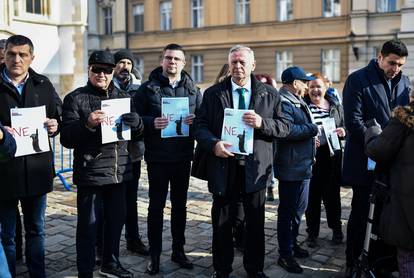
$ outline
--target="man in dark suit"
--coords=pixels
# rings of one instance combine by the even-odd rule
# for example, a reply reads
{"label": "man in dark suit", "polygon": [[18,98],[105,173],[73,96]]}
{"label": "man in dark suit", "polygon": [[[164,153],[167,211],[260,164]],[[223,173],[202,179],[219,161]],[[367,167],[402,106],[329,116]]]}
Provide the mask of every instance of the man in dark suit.
{"label": "man in dark suit", "polygon": [[[215,271],[211,277],[228,277],[232,271],[233,253],[231,206],[241,198],[243,202],[245,212],[246,234],[243,263],[249,277],[268,277],[263,273],[264,253],[264,207],[266,195],[266,186],[272,179],[272,142],[274,138],[286,136],[289,132],[290,126],[282,116],[280,104],[280,98],[275,89],[255,79],[252,73],[255,67],[254,52],[246,46],[236,45],[230,49],[228,60],[231,75],[223,81],[211,87],[206,90],[200,110],[197,114],[195,136],[200,146],[206,153],[206,170],[209,190],[213,195],[212,217],[213,229],[213,265]],[[254,141],[253,154],[245,156],[235,155],[228,150],[229,142],[220,140],[225,108],[237,108],[254,110],[244,114],[243,119],[246,124],[254,128]]]}
{"label": "man in dark suit", "polygon": [[343,92],[343,101],[345,121],[345,126],[348,132],[344,154],[343,177],[344,183],[352,186],[353,193],[352,206],[347,229],[346,266],[347,264],[346,277],[351,275],[353,265],[360,255],[363,245],[369,206],[368,200],[373,180],[373,174],[372,167],[368,167],[369,161],[364,152],[364,133],[367,128],[365,123],[369,120],[374,119],[383,127],[388,123],[392,110],[395,106],[407,104],[409,99],[409,82],[408,77],[402,75],[401,68],[405,64],[408,52],[404,43],[399,40],[391,40],[384,43],[378,58],[372,59],[367,66],[349,75],[346,81]]}

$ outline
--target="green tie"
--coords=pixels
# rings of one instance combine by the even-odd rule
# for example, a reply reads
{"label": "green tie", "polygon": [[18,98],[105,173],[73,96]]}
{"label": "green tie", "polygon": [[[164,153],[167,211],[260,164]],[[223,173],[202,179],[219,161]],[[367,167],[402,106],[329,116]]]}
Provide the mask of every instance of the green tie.
{"label": "green tie", "polygon": [[239,96],[239,102],[238,109],[246,109],[246,106],[244,94],[246,90],[245,88],[239,87],[241,88],[237,88],[236,91],[238,92]]}

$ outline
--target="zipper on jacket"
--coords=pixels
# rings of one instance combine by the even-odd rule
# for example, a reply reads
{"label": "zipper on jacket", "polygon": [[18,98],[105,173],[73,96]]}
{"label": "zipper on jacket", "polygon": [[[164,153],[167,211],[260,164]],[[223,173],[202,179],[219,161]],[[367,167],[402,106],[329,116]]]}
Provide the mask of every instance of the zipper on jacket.
{"label": "zipper on jacket", "polygon": [[118,144],[116,141],[115,146],[115,169],[114,167],[115,172],[114,174],[116,183],[119,183],[118,176],[117,177],[118,167]]}

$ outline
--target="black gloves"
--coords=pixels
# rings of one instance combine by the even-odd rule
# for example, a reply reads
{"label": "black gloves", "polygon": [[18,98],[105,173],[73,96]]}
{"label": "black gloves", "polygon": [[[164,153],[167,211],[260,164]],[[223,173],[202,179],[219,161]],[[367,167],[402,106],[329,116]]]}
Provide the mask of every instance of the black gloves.
{"label": "black gloves", "polygon": [[121,116],[121,120],[123,124],[128,125],[132,128],[138,127],[140,125],[141,121],[141,119],[138,114],[134,112],[129,112],[131,113],[126,113],[122,115]]}
{"label": "black gloves", "polygon": [[382,129],[380,125],[377,123],[375,119],[370,119],[372,120],[369,120],[365,123],[367,127],[367,128],[364,135],[365,146],[369,142],[374,138],[378,136],[382,133]]}

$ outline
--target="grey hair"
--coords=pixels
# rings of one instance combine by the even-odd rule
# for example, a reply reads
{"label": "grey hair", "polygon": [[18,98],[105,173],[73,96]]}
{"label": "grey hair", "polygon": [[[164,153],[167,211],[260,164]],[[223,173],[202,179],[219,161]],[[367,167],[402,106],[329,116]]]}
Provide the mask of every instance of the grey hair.
{"label": "grey hair", "polygon": [[6,43],[7,40],[5,39],[1,39],[0,42],[0,49],[5,49]]}
{"label": "grey hair", "polygon": [[250,48],[246,46],[242,45],[237,45],[233,46],[229,51],[229,55],[228,56],[229,58],[231,54],[238,51],[242,51],[243,50],[248,52],[253,61],[255,60],[254,53],[254,51]]}

